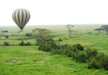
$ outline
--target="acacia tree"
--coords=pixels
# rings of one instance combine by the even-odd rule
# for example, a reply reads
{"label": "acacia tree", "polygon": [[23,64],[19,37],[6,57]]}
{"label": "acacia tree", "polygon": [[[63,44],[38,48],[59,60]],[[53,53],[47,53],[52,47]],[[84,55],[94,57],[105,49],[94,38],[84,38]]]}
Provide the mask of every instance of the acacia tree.
{"label": "acacia tree", "polygon": [[25,36],[29,38],[32,38],[32,33],[26,33]]}
{"label": "acacia tree", "polygon": [[50,34],[50,31],[46,29],[38,29],[38,31],[36,37],[37,44],[39,47],[39,49],[43,50],[48,51],[54,48],[56,48],[56,44],[52,38]]}
{"label": "acacia tree", "polygon": [[108,35],[108,25],[102,25],[101,27]]}
{"label": "acacia tree", "polygon": [[102,28],[96,28],[95,31],[99,32],[99,33],[105,30]]}
{"label": "acacia tree", "polygon": [[106,32],[107,35],[108,33],[108,25],[104,25],[100,26],[100,27],[95,29],[95,31],[102,32]]}

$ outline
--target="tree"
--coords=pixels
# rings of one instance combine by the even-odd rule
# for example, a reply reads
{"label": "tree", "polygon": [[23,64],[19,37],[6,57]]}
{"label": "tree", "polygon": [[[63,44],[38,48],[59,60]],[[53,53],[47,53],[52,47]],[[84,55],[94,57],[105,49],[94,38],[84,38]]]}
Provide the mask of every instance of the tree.
{"label": "tree", "polygon": [[102,24],[101,29],[107,33],[108,35],[108,25],[103,25]]}
{"label": "tree", "polygon": [[95,31],[99,32],[99,33],[105,30],[102,28],[96,28]]}
{"label": "tree", "polygon": [[24,35],[28,37],[28,38],[32,38],[32,33],[27,33]]}
{"label": "tree", "polygon": [[6,39],[8,39],[10,34],[9,34],[8,30],[4,30],[3,29],[2,34]]}
{"label": "tree", "polygon": [[50,31],[46,29],[38,29],[38,31],[36,37],[37,45],[40,47],[38,48],[45,51],[49,51],[56,48],[56,44],[54,40],[53,41],[51,34],[50,36]]}

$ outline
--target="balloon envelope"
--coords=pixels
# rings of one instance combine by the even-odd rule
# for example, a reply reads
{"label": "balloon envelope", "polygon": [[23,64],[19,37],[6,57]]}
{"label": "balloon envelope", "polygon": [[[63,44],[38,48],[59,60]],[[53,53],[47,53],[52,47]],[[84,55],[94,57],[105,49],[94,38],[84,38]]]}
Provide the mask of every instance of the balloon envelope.
{"label": "balloon envelope", "polygon": [[30,12],[28,10],[24,9],[18,9],[14,11],[12,15],[12,17],[14,21],[18,26],[21,30],[22,30],[29,20],[30,18]]}

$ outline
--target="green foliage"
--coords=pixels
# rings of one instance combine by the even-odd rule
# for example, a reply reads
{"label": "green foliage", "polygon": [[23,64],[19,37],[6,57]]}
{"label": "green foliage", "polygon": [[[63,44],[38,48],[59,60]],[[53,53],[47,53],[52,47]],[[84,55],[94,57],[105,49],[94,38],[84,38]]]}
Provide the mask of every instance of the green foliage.
{"label": "green foliage", "polygon": [[103,63],[102,64],[104,68],[104,69],[108,70],[108,56],[104,55],[103,59]]}
{"label": "green foliage", "polygon": [[6,46],[10,46],[9,42],[4,42],[3,45]]}
{"label": "green foliage", "polygon": [[31,44],[32,43],[28,42],[24,44],[27,46],[31,46]]}
{"label": "green foliage", "polygon": [[25,46],[25,42],[23,40],[18,44],[21,46]]}
{"label": "green foliage", "polygon": [[71,57],[78,62],[83,62],[88,64],[88,68],[103,68],[108,69],[108,59],[107,59],[108,57],[102,53],[97,52],[97,50],[93,48],[89,48],[85,47],[80,44],[69,45],[67,44],[62,44],[58,43],[58,41],[53,40],[53,38],[48,34],[50,33],[44,33],[42,30],[40,34],[39,32],[37,36],[36,40],[37,38],[37,43],[39,47],[39,49],[43,50],[44,51],[49,51],[55,54],[63,54],[69,57]]}
{"label": "green foliage", "polygon": [[46,51],[49,51],[55,54],[63,54],[69,57],[71,57],[78,62],[81,62],[88,63],[88,68],[103,68],[108,69],[108,61],[107,57],[104,57],[106,56],[102,53],[98,53],[96,49],[92,48],[87,48],[83,46],[80,44],[75,44],[72,46],[67,44],[63,45],[59,44],[56,44],[56,40],[55,42],[52,38],[47,37],[47,40],[45,39],[46,38],[41,36],[39,39],[37,39],[39,47],[39,49]]}
{"label": "green foliage", "polygon": [[26,42],[22,40],[19,44],[21,46],[30,46],[33,45],[29,42]]}
{"label": "green foliage", "polygon": [[89,63],[89,68],[101,68],[108,69],[108,56],[103,53],[98,53],[98,54],[90,59],[88,65]]}
{"label": "green foliage", "polygon": [[59,42],[63,41],[60,37],[58,40]]}
{"label": "green foliage", "polygon": [[91,58],[89,62],[89,67],[96,68],[102,68],[104,61],[104,54],[102,53],[98,53],[96,56]]}
{"label": "green foliage", "polygon": [[92,48],[85,48],[84,52],[85,51],[87,55],[87,60],[85,61],[90,62],[91,60],[91,59],[95,57],[98,53],[96,49]]}
{"label": "green foliage", "polygon": [[73,47],[69,45],[64,45],[63,50],[64,55],[65,55],[69,57],[73,57],[74,55]]}
{"label": "green foliage", "polygon": [[80,51],[84,50],[84,47],[80,44],[76,44],[72,46],[74,47],[73,48],[76,50],[80,50]]}
{"label": "green foliage", "polygon": [[79,51],[77,58],[78,61],[81,62],[87,62],[87,58],[88,56],[86,52],[84,51]]}

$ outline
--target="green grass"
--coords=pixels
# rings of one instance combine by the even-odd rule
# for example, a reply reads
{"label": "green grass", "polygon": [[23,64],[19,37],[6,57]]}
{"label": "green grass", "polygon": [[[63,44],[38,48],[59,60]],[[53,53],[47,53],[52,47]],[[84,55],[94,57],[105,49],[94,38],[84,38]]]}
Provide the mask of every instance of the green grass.
{"label": "green grass", "polygon": [[40,51],[36,48],[38,47],[32,46],[25,47],[15,46],[10,46],[8,47],[0,47],[0,75],[108,75],[108,71],[102,70],[91,69],[87,69],[87,65],[86,64],[78,63],[77,63],[70,58],[67,57],[62,55],[53,55],[49,53]]}
{"label": "green grass", "polygon": [[77,35],[77,36],[70,39],[67,39],[63,41],[64,43],[73,44],[80,43],[84,45],[85,46],[96,48],[98,51],[103,52],[108,55],[108,35],[102,35],[104,34],[96,35],[92,34],[90,35]]}
{"label": "green grass", "polygon": [[[101,69],[89,69],[87,68],[87,64],[79,63],[76,62],[70,58],[62,55],[55,55],[45,52],[38,50],[38,47],[36,46],[4,46],[0,46],[0,75],[108,75],[108,71]],[[54,33],[56,37],[56,35],[58,36],[54,39],[62,38],[63,40],[62,44],[63,43],[67,43],[72,45],[73,44],[80,43],[84,45],[85,46],[93,47],[97,49],[99,51],[104,53],[108,55],[108,35],[100,34],[98,34],[98,35],[94,33],[92,34],[87,34],[87,30],[90,29],[91,32],[93,30],[88,27],[85,31],[82,26],[82,30],[80,27],[75,29],[76,31],[78,30],[77,34],[72,38],[68,38],[68,36],[66,30],[64,31],[63,27],[62,30],[58,29],[59,30],[55,30],[55,27],[53,27],[55,31]],[[10,39],[8,39],[0,40],[0,44],[3,44],[4,41],[6,41],[12,44],[17,44],[21,41],[17,40],[14,39],[18,38],[24,38],[19,36],[20,37],[10,37]],[[35,39],[31,39],[27,41],[29,41],[33,44],[37,43],[36,42]],[[80,33],[80,28],[81,30],[82,33]],[[15,40],[12,40],[13,39]]]}

